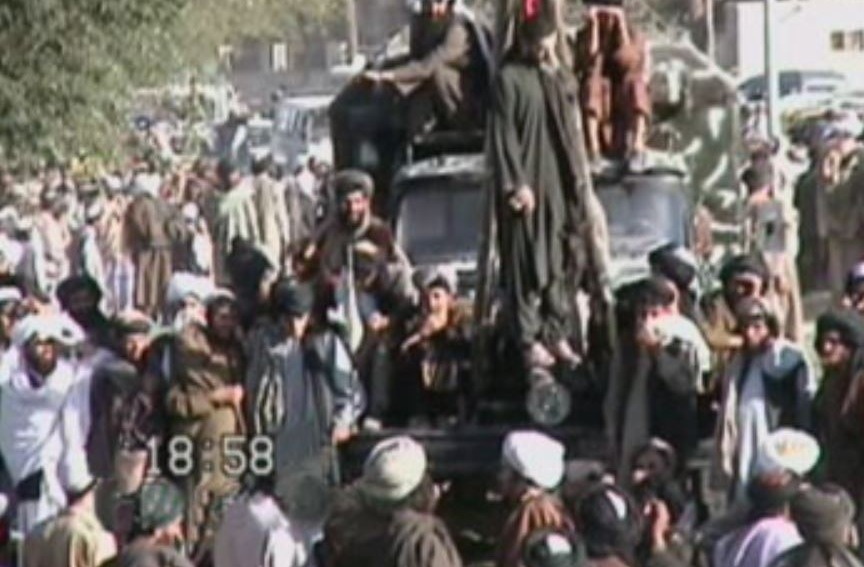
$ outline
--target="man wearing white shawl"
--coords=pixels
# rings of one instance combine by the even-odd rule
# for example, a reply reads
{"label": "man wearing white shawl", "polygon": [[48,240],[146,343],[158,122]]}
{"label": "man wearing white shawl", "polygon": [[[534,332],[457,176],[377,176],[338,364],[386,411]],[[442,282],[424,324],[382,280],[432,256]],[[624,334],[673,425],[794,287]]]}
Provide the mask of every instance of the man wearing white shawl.
{"label": "man wearing white shawl", "polygon": [[18,529],[25,535],[40,522],[56,515],[66,505],[66,497],[57,477],[58,465],[69,450],[83,451],[90,426],[89,396],[90,376],[82,367],[77,367],[59,354],[60,346],[74,344],[83,340],[83,332],[67,317],[60,315],[32,315],[21,321],[13,334],[13,348],[5,354],[0,364],[0,450],[16,488],[18,500]]}

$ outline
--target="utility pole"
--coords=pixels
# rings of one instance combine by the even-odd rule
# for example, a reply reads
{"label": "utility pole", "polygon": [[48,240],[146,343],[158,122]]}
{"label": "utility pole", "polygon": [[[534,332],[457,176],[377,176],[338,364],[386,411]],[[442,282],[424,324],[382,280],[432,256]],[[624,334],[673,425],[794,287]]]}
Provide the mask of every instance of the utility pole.
{"label": "utility pole", "polygon": [[705,0],[705,15],[706,37],[706,51],[709,58],[712,62],[716,60],[715,45],[715,0]]}
{"label": "utility pole", "polygon": [[359,43],[356,4],[354,0],[345,0],[347,39],[347,49],[348,65],[353,64],[358,54]]}
{"label": "utility pole", "polygon": [[765,62],[766,95],[767,109],[768,131],[770,136],[779,139],[781,133],[779,101],[780,97],[779,86],[779,71],[776,57],[777,53],[775,31],[776,33],[776,0],[764,0],[764,40]]}

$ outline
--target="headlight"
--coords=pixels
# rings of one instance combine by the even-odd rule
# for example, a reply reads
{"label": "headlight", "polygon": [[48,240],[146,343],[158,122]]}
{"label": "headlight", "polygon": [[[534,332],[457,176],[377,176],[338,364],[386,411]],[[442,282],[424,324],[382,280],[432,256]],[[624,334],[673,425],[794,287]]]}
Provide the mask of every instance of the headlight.
{"label": "headlight", "polygon": [[526,401],[526,408],[531,419],[540,425],[547,426],[556,426],[561,424],[570,414],[572,403],[570,392],[563,386],[555,380],[551,373],[543,369],[534,369],[530,375],[531,386]]}

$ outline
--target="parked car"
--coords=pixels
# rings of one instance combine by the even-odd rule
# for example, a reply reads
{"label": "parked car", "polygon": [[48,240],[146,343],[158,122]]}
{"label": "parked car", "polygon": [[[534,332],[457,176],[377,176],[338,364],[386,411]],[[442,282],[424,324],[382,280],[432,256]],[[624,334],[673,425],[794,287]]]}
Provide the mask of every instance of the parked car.
{"label": "parked car", "polygon": [[[844,90],[848,87],[846,77],[840,73],[826,70],[787,70],[779,72],[779,96],[783,98],[794,95],[804,95],[808,97],[830,95]],[[764,75],[760,75],[748,78],[739,85],[739,93],[745,102],[757,102],[765,99],[767,90],[766,79]]]}
{"label": "parked car", "polygon": [[277,104],[274,114],[274,132],[273,155],[277,164],[293,168],[300,157],[311,157],[333,164],[333,149],[330,137],[329,107],[333,99],[332,95],[312,95],[308,96],[287,97]]}

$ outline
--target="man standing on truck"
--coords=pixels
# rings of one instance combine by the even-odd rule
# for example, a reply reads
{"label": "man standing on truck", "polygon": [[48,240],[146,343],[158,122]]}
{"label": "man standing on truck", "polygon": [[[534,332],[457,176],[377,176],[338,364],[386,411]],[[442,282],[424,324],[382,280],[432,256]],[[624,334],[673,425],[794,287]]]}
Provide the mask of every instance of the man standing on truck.
{"label": "man standing on truck", "polygon": [[497,211],[501,237],[502,278],[507,291],[508,313],[514,313],[516,335],[528,366],[552,366],[558,361],[574,366],[580,360],[567,340],[565,280],[582,269],[573,248],[585,248],[592,235],[591,218],[585,209],[591,191],[585,171],[585,148],[575,102],[578,91],[574,77],[561,61],[556,7],[551,0],[526,0],[520,10],[514,44],[506,55],[493,88],[490,143],[495,183],[498,191]]}
{"label": "man standing on truck", "polygon": [[468,130],[483,127],[482,119],[491,66],[491,54],[486,30],[476,21],[474,14],[464,8],[460,0],[421,0],[411,3],[419,13],[411,24],[410,60],[399,66],[385,71],[368,71],[362,77],[375,82],[385,82],[393,85],[407,101],[407,129],[410,137],[425,133],[433,128],[448,130]]}

